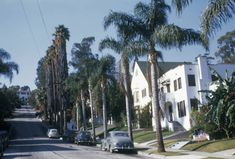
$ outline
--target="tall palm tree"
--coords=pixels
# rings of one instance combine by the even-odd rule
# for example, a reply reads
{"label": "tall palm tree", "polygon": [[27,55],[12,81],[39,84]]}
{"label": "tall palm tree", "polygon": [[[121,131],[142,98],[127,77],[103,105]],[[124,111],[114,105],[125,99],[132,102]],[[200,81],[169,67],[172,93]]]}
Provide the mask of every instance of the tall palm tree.
{"label": "tall palm tree", "polygon": [[[119,33],[119,40],[116,40],[108,37],[102,40],[99,45],[99,50],[101,51],[106,48],[112,49],[113,50],[117,53],[121,55],[121,65],[124,69],[124,88],[125,92],[126,108],[127,121],[128,131],[129,136],[133,142],[132,123],[133,103],[132,94],[130,86],[131,81],[129,70],[129,62],[134,56],[138,56],[139,54],[137,53],[142,53],[141,51],[145,49],[144,48],[143,43],[139,41],[134,41],[128,34],[129,30],[125,30],[121,32],[123,33]],[[109,20],[110,15],[109,16],[105,18],[105,23],[104,27],[106,28],[109,26],[107,23]],[[120,71],[120,75],[122,75],[122,68]],[[117,30],[119,30],[118,26],[117,24]],[[137,46],[143,46],[141,47],[135,47]],[[138,48],[143,48],[142,50]]]}
{"label": "tall palm tree", "polygon": [[9,78],[11,83],[13,76],[13,71],[15,71],[18,75],[18,66],[15,62],[9,61],[7,60],[10,60],[11,57],[9,53],[3,49],[0,49],[0,75],[3,75]]}
{"label": "tall palm tree", "polygon": [[68,28],[67,28],[62,25],[60,25],[54,29],[56,29],[54,36],[55,36],[54,44],[56,55],[57,53],[58,69],[59,81],[59,92],[61,92],[60,95],[60,103],[61,109],[63,113],[63,122],[64,120],[63,127],[64,132],[67,128],[67,124],[66,117],[67,119],[66,110],[67,108],[69,103],[68,99],[68,95],[66,89],[66,83],[65,83],[68,77],[68,66],[67,61],[66,44],[66,40],[69,40],[69,36],[70,37]]}
{"label": "tall palm tree", "polygon": [[96,73],[97,84],[100,84],[101,88],[102,96],[102,100],[103,118],[103,122],[104,134],[104,138],[108,137],[107,136],[107,110],[106,93],[107,85],[113,81],[114,81],[115,65],[115,59],[113,56],[109,55],[102,57],[99,61],[98,67],[98,71]]}
{"label": "tall palm tree", "polygon": [[181,49],[182,46],[190,44],[201,44],[206,47],[206,45],[200,35],[200,32],[197,32],[191,29],[183,29],[173,24],[168,24],[167,19],[167,13],[171,10],[170,6],[166,4],[164,0],[151,0],[151,3],[147,4],[140,2],[135,6],[134,12],[135,14],[133,16],[122,13],[113,12],[110,14],[109,21],[107,21],[108,25],[113,24],[121,26],[120,28],[120,32],[127,27],[132,29],[131,33],[136,36],[141,37],[148,47],[148,55],[150,64],[151,72],[152,98],[153,117],[155,121],[156,125],[156,129],[157,145],[159,153],[165,151],[161,129],[160,114],[160,108],[158,87],[157,76],[159,74],[159,70],[157,69],[158,63],[158,55],[155,47],[167,48],[168,49],[175,47]]}

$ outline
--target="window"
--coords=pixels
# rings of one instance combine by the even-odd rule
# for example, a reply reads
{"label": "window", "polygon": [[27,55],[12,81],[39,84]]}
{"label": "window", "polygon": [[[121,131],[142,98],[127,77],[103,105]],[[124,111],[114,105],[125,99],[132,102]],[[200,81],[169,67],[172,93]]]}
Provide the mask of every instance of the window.
{"label": "window", "polygon": [[146,88],[142,90],[142,97],[143,99],[146,95]]}
{"label": "window", "polygon": [[178,90],[177,89],[177,80],[174,80],[174,91]]}
{"label": "window", "polygon": [[178,78],[178,89],[181,89],[182,87],[181,78]]}
{"label": "window", "polygon": [[164,88],[162,86],[160,90],[163,94],[164,92]]}
{"label": "window", "polygon": [[186,101],[182,101],[177,103],[178,109],[178,115],[179,117],[183,117],[186,116],[185,102]]}
{"label": "window", "polygon": [[166,87],[168,93],[170,93],[170,84],[167,84]]}
{"label": "window", "polygon": [[188,75],[188,82],[189,86],[196,86],[195,77],[195,75]]}
{"label": "window", "polygon": [[139,101],[139,92],[137,90],[135,93],[135,98],[134,98],[136,103],[140,102]]}
{"label": "window", "polygon": [[191,109],[194,110],[198,110],[198,100],[195,98],[191,99],[190,98]]}

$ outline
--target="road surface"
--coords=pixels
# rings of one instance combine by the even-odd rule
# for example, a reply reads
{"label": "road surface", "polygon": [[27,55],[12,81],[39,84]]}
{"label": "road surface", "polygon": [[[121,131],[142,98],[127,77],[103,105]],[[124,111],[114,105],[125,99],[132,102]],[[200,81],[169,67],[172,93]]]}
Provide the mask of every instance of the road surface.
{"label": "road surface", "polygon": [[7,120],[12,124],[14,132],[14,139],[11,141],[9,146],[5,152],[3,159],[146,159],[146,157],[135,154],[128,154],[112,153],[101,151],[98,147],[92,146],[82,146],[73,144],[65,143],[58,139],[48,139],[46,136],[45,131],[41,122],[39,119],[35,118],[35,113],[30,106],[22,106],[22,108],[15,111],[14,118]]}

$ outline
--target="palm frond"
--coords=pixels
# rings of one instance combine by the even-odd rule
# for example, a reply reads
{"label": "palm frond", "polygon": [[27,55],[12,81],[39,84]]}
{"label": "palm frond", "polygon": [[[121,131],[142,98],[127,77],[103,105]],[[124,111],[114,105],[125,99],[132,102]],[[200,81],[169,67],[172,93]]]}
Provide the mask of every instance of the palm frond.
{"label": "palm frond", "polygon": [[210,36],[214,35],[217,30],[221,29],[222,24],[227,23],[233,16],[234,13],[235,15],[235,1],[233,0],[211,0],[207,8],[204,12],[202,16],[202,19],[201,26],[204,34]]}
{"label": "palm frond", "polygon": [[111,49],[113,50],[119,54],[120,54],[121,50],[122,50],[122,46],[121,46],[120,42],[119,42],[112,38],[106,37],[105,39],[101,40],[101,42],[99,44],[99,50],[102,51],[104,49],[109,48],[107,49]]}
{"label": "palm frond", "polygon": [[147,17],[143,15],[147,15],[144,13],[147,13],[150,9],[149,5],[146,4],[142,2],[138,2],[140,3],[137,3],[134,9],[134,14],[138,17],[147,19],[145,18],[147,18]]}
{"label": "palm frond", "polygon": [[169,25],[163,25],[156,29],[155,32],[152,37],[155,41],[157,43],[162,47],[167,49],[176,48],[174,47],[181,49],[183,46],[195,44],[200,44],[206,49],[208,49],[207,42],[201,37],[201,33],[193,30],[194,29],[184,29],[177,26],[173,24]]}
{"label": "palm frond", "polygon": [[11,58],[10,54],[6,51],[4,49],[0,49],[0,60],[3,60],[1,61],[6,60],[7,60]]}
{"label": "palm frond", "polygon": [[185,7],[186,7],[191,3],[192,3],[193,0],[172,0],[172,6],[176,8],[176,11],[178,15],[180,15]]}

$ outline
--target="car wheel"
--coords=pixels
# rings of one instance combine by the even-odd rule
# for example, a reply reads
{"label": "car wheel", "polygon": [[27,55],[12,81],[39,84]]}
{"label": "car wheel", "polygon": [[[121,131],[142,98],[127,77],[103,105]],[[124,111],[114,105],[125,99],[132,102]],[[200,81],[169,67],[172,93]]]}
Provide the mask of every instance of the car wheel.
{"label": "car wheel", "polygon": [[109,152],[112,153],[113,153],[113,149],[111,148],[111,144],[109,147]]}

